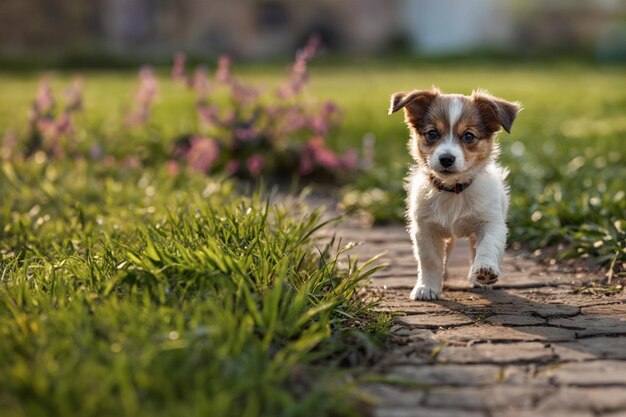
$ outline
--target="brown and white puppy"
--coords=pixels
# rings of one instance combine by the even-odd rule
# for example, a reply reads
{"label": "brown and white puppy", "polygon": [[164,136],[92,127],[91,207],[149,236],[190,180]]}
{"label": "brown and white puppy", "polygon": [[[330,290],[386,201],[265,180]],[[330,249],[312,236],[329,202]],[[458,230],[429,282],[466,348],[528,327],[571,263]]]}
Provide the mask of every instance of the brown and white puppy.
{"label": "brown and white puppy", "polygon": [[443,278],[446,274],[445,261],[457,238],[470,238],[473,261],[468,278],[473,285],[488,286],[496,282],[499,275],[507,237],[506,217],[509,203],[508,188],[504,181],[509,171],[496,164],[499,148],[495,141],[498,131],[502,128],[510,133],[511,126],[521,108],[519,104],[494,97],[482,90],[474,91],[471,96],[455,94],[442,94],[436,87],[429,90],[417,90],[392,94],[389,114],[404,108],[405,119],[410,132],[409,149],[415,163],[406,180],[408,196],[407,209],[408,227],[418,265],[417,281],[410,295],[410,299],[421,300],[439,299],[442,290]]}

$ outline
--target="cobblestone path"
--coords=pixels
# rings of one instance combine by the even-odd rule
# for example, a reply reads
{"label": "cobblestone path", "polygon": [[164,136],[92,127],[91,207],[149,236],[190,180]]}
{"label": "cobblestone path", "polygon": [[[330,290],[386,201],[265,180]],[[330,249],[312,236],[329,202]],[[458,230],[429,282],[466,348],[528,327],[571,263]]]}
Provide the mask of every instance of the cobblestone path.
{"label": "cobblestone path", "polygon": [[362,389],[376,400],[375,415],[383,417],[426,416],[438,417],[503,416],[548,416],[553,417],[626,416],[626,294],[599,295],[577,291],[592,277],[548,271],[545,266],[506,254],[502,279],[490,290],[469,289],[466,278],[469,265],[469,248],[467,242],[461,240],[452,255],[442,300],[433,302],[412,301],[407,298],[415,280],[416,266],[408,236],[402,226],[367,229],[348,227],[337,232],[343,241],[364,242],[351,251],[362,260],[386,251],[381,260],[389,265],[375,275],[372,285],[384,294],[380,310],[402,313],[395,321],[389,343],[389,351],[375,370],[383,374],[382,382],[365,385]]}

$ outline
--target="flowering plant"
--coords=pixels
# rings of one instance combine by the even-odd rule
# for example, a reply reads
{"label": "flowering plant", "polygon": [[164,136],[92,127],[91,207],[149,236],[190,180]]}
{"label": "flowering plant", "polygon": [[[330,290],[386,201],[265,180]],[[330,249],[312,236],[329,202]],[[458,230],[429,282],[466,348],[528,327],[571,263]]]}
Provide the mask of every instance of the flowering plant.
{"label": "flowering plant", "polygon": [[74,152],[76,147],[74,135],[74,114],[82,110],[83,81],[81,77],[76,77],[72,83],[65,90],[65,101],[62,105],[57,103],[47,78],[41,80],[35,99],[28,113],[29,131],[29,136],[26,146],[25,155],[30,156],[41,150],[48,156],[60,158],[64,157],[66,152]]}
{"label": "flowering plant", "polygon": [[[159,97],[159,81],[154,70],[146,65],[139,70],[137,86],[122,123],[104,131],[90,130],[77,132],[74,115],[83,109],[83,80],[78,76],[67,89],[62,103],[57,102],[47,78],[42,79],[29,114],[29,138],[22,150],[26,158],[36,155],[59,159],[67,157],[102,160],[109,165],[119,162],[124,169],[149,164],[167,164],[170,173],[178,175],[186,167],[206,174],[221,172],[243,178],[272,177],[276,179],[296,175],[310,181],[338,181],[359,168],[359,159],[356,150],[349,150],[340,156],[326,144],[328,136],[341,119],[341,111],[333,102],[315,103],[305,102],[302,93],[309,81],[308,62],[315,56],[320,40],[313,36],[297,54],[285,81],[276,89],[265,89],[245,83],[233,74],[229,56],[219,57],[214,75],[210,76],[207,66],[200,66],[188,73],[185,54],[179,53],[175,57],[171,73],[174,84],[187,89],[194,104],[189,113],[197,121],[179,131],[172,131],[172,126],[159,126],[160,118],[154,116],[154,111],[167,97]],[[6,134],[0,153],[4,159],[13,156],[19,145],[16,134]],[[77,137],[88,137],[83,133],[89,133],[92,140],[83,150],[77,146]]]}
{"label": "flowering plant", "polygon": [[[334,103],[327,102],[318,107],[302,103],[301,94],[308,81],[307,62],[314,57],[319,45],[319,39],[313,36],[304,48],[297,53],[286,82],[274,91],[268,92],[244,83],[232,74],[230,57],[224,56],[219,58],[214,78],[209,80],[207,67],[200,67],[189,77],[185,68],[185,56],[180,53],[175,57],[172,75],[176,82],[193,90],[196,95],[196,111],[200,129],[198,133],[185,135],[174,144],[170,165],[175,168],[181,163],[204,172],[223,170],[240,177],[253,178],[263,175],[282,176],[295,173],[304,178],[318,180],[334,180],[358,168],[358,154],[353,149],[340,156],[327,146],[326,140],[331,129],[340,121],[340,111]],[[220,89],[225,90],[229,98],[228,105],[221,107],[212,97]]]}

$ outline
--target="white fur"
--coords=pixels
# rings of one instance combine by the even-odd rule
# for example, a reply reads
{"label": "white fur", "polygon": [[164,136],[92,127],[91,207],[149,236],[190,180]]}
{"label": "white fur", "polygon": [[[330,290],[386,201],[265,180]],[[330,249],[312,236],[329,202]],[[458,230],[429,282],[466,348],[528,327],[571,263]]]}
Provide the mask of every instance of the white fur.
{"label": "white fur", "polygon": [[459,172],[465,170],[466,164],[465,164],[463,151],[455,136],[455,132],[454,127],[458,121],[462,113],[463,107],[463,103],[457,98],[453,98],[448,109],[448,118],[450,123],[448,135],[440,140],[435,150],[429,158],[428,162],[431,167],[439,172],[445,169],[440,162],[440,157],[446,153],[455,157],[455,161],[453,165],[447,169],[453,172]]}
{"label": "white fur", "polygon": [[462,113],[463,107],[462,101],[455,97],[452,100],[450,106],[448,110],[448,114],[450,123],[450,130],[451,132],[458,121]]}
{"label": "white fur", "polygon": [[507,232],[505,221],[509,203],[508,189],[504,181],[509,172],[491,161],[476,174],[471,185],[459,194],[439,190],[431,183],[429,170],[423,167],[415,167],[407,179],[409,232],[413,243],[414,253],[418,263],[418,279],[410,295],[411,299],[436,299],[440,297],[445,269],[446,242],[452,242],[458,238],[476,238],[476,246],[475,255],[469,278],[474,285],[481,285],[474,277],[479,268],[488,268],[499,275],[506,242]]}

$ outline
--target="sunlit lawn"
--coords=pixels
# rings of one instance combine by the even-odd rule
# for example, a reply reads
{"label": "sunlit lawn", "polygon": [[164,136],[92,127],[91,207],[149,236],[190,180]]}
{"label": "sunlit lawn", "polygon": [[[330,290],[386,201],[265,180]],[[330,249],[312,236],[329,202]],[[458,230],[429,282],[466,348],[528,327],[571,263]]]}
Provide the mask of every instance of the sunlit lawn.
{"label": "sunlit lawn", "polygon": [[[167,69],[160,73],[160,93],[148,128],[123,129],[122,125],[137,81],[134,72],[85,72],[85,111],[77,118],[79,147],[88,150],[93,141],[103,142],[104,152],[121,158],[135,154],[154,162],[143,168],[122,168],[91,161],[53,161],[42,158],[2,163],[0,178],[1,253],[0,302],[0,410],[12,416],[61,415],[259,415],[322,415],[352,408],[334,374],[323,370],[355,354],[368,339],[362,336],[385,330],[386,317],[376,317],[355,295],[364,278],[363,271],[338,271],[333,251],[319,254],[320,244],[310,235],[321,223],[317,217],[286,207],[267,207],[262,197],[241,197],[233,180],[222,176],[174,175],[165,168],[164,144],[197,128],[192,97],[170,81]],[[313,65],[307,100],[334,100],[343,111],[343,124],[331,134],[331,145],[339,150],[360,146],[365,133],[376,136],[375,167],[342,188],[344,206],[355,206],[377,221],[402,221],[403,198],[402,179],[409,159],[406,150],[407,132],[400,115],[387,116],[388,99],[392,92],[436,85],[446,92],[468,93],[482,87],[503,98],[520,101],[524,107],[510,134],[501,134],[502,160],[511,169],[511,241],[533,249],[562,244],[561,255],[588,257],[620,274],[626,259],[626,153],[626,79],[624,67],[597,67],[586,64],[479,64],[380,61]],[[27,132],[27,114],[41,74],[0,74],[0,134],[11,128],[22,138]],[[268,89],[277,87],[285,72],[281,66],[236,67],[235,75]],[[54,88],[60,92],[74,74],[48,73]]]}

